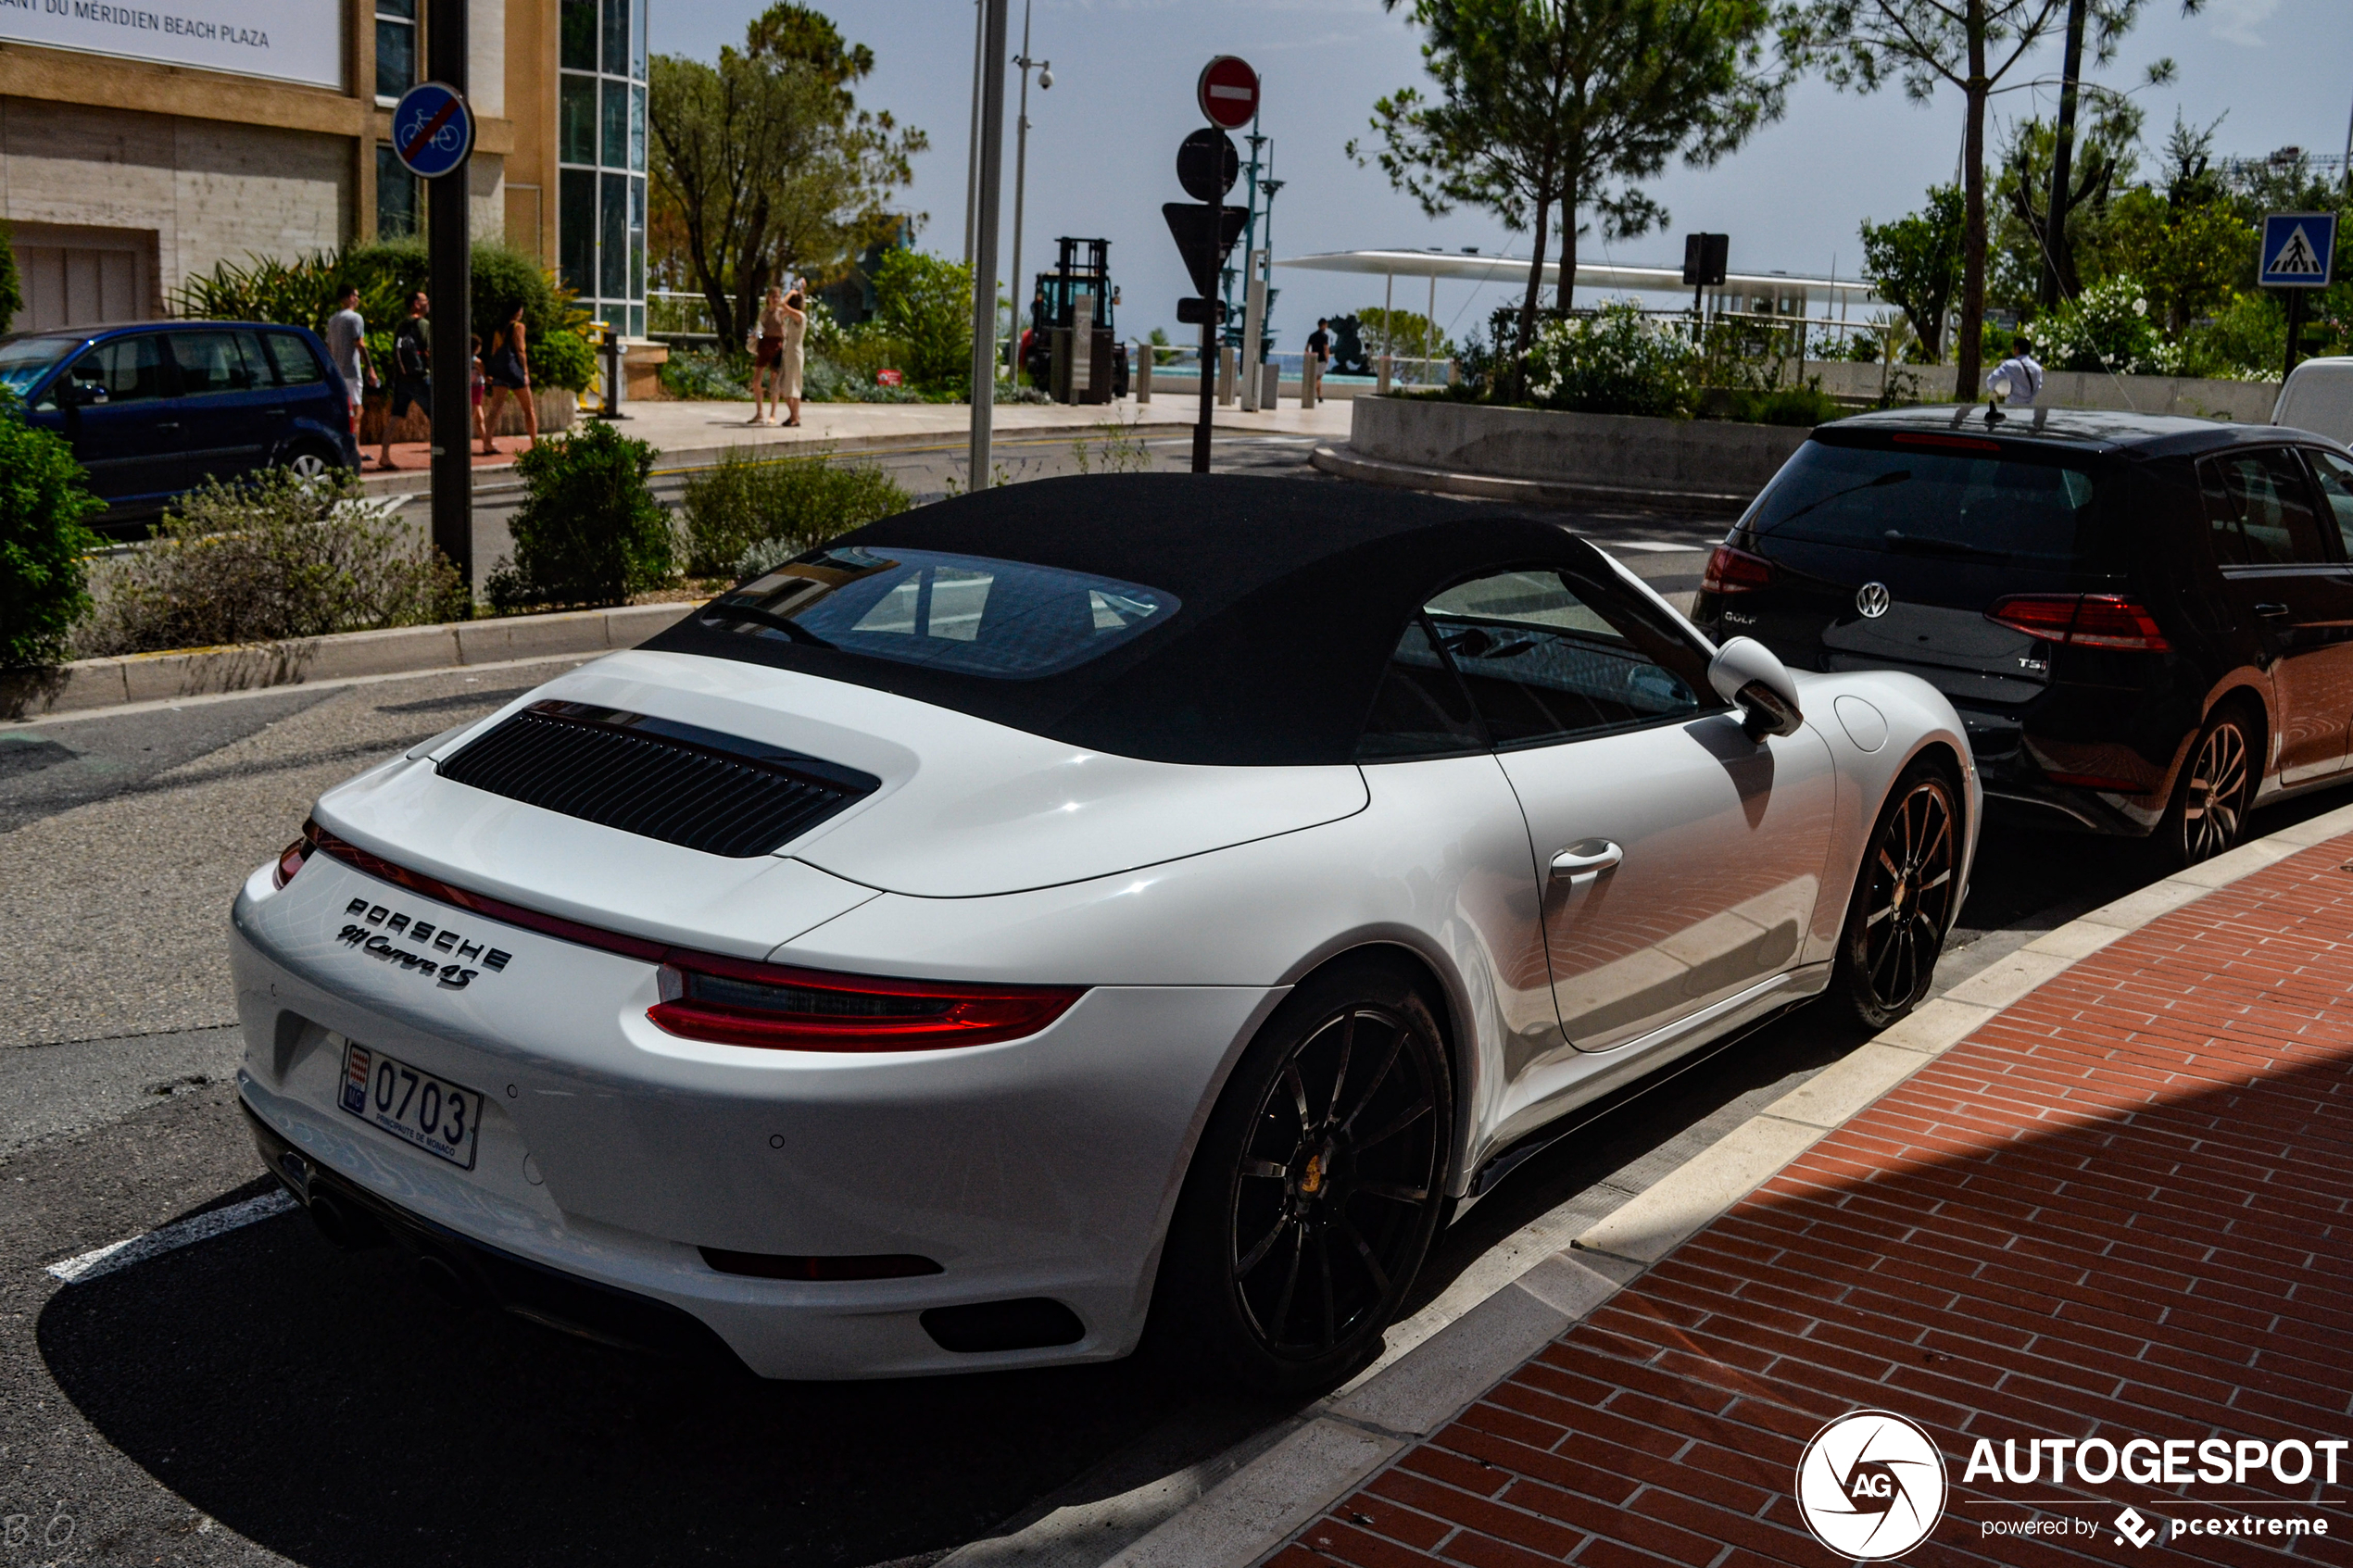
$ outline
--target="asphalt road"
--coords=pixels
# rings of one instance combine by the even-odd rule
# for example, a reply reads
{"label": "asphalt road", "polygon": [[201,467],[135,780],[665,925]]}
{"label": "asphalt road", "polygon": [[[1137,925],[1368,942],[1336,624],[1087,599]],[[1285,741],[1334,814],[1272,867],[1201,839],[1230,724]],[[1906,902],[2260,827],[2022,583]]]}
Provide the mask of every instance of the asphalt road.
{"label": "asphalt road", "polygon": [[[313,796],[367,763],[480,713],[569,664],[562,661],[256,694],[0,731],[0,951],[16,981],[0,1026],[0,1568],[40,1562],[277,1563],[357,1568],[508,1562],[925,1564],[1048,1499],[1080,1508],[1213,1452],[1280,1411],[1204,1396],[1185,1369],[1148,1363],[896,1383],[778,1386],[623,1355],[491,1313],[448,1308],[405,1272],[396,1252],[335,1253],[290,1212],[69,1286],[46,1266],[270,1191],[233,1103],[234,1034],[221,919],[237,883],[293,836]],[[1854,1042],[1802,1009],[1529,1161],[1443,1238],[1421,1287],[1425,1298],[1501,1236],[1563,1203],[1600,1215]],[[2144,879],[2131,847],[2004,827],[1991,835],[1947,969],[1966,970]],[[1628,515],[1581,521],[1665,592],[1689,593],[1714,525]],[[1252,455],[1273,471],[1302,471],[1303,446]]]}

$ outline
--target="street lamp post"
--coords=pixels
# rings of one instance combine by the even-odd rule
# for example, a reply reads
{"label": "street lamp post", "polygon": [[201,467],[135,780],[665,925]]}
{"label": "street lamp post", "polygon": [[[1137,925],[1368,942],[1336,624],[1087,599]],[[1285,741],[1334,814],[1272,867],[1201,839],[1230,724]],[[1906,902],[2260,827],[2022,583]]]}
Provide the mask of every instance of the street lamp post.
{"label": "street lamp post", "polygon": [[1008,355],[1010,378],[1017,388],[1021,373],[1021,343],[1024,328],[1022,318],[1027,311],[1029,304],[1019,299],[1019,287],[1023,278],[1021,255],[1026,173],[1026,143],[1030,123],[1026,111],[1030,69],[1038,69],[1040,91],[1051,90],[1052,76],[1050,61],[1033,59],[1028,53],[1030,42],[1030,0],[1026,0],[1022,50],[1013,62],[1022,73],[1017,119],[1015,194],[1011,241],[1011,281],[1009,288],[1014,312],[1009,334]]}

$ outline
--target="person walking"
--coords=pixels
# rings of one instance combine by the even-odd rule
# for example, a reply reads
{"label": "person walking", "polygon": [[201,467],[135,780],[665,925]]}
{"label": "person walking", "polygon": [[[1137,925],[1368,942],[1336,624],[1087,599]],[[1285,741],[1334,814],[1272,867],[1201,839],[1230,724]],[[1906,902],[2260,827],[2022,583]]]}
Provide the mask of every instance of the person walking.
{"label": "person walking", "polygon": [[488,401],[484,416],[485,449],[496,453],[495,435],[497,419],[505,399],[510,395],[520,407],[530,447],[535,448],[538,433],[535,396],[531,385],[527,354],[527,335],[523,302],[516,302],[504,323],[495,331],[485,368],[489,385]]}
{"label": "person walking", "polygon": [[430,430],[432,412],[432,361],[428,295],[421,289],[410,295],[409,315],[396,327],[394,344],[394,376],[383,434],[379,467],[388,470],[397,467],[392,458],[393,429],[412,404],[423,410]]}
{"label": "person walking", "polygon": [[[783,284],[774,282],[767,288],[759,317],[757,340],[752,346],[754,360],[752,385],[754,410],[747,423],[753,425],[773,424],[788,316]],[[765,410],[763,414],[763,385],[765,389]]]}
{"label": "person walking", "polygon": [[2044,370],[2034,356],[2031,340],[2023,334],[2013,337],[2010,355],[1987,375],[1987,386],[1990,391],[1996,377],[2006,382],[2008,391],[2004,402],[2011,408],[2033,408],[2044,384]]}
{"label": "person walking", "polygon": [[345,283],[336,295],[336,309],[327,320],[325,335],[331,361],[345,382],[352,433],[357,439],[360,430],[365,394],[377,383],[373,365],[366,343],[364,320],[358,309],[359,292],[356,284]]}
{"label": "person walking", "polygon": [[1315,330],[1306,339],[1306,352],[1302,365],[1303,394],[1302,406],[1312,408],[1321,399],[1320,383],[1330,358],[1331,341],[1328,319],[1318,318]]}
{"label": "person walking", "polygon": [[[799,427],[806,325],[805,295],[797,286],[784,300],[785,317],[783,344],[774,385],[781,387],[781,395],[789,408],[789,416],[782,423],[791,427]],[[774,397],[772,394],[771,412],[773,423]]]}

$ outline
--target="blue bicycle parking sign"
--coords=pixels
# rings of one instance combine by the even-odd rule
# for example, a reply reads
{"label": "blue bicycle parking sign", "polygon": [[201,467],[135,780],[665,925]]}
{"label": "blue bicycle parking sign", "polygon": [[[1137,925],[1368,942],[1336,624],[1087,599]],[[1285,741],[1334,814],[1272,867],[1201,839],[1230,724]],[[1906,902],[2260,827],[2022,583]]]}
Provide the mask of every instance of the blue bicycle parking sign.
{"label": "blue bicycle parking sign", "polygon": [[2259,282],[2266,288],[2319,289],[2330,286],[2337,224],[2336,214],[2324,212],[2268,213],[2263,220]]}
{"label": "blue bicycle parking sign", "polygon": [[436,179],[460,169],[471,150],[474,135],[474,120],[462,94],[445,83],[428,81],[412,88],[402,96],[392,117],[392,144],[396,157],[410,171],[424,179]]}

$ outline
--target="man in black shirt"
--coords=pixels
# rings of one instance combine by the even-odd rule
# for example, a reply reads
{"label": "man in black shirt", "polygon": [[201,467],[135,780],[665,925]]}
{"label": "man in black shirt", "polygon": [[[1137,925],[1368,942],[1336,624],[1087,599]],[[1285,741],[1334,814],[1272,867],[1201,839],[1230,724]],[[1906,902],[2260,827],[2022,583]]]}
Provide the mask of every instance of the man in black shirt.
{"label": "man in black shirt", "polygon": [[1320,399],[1320,383],[1330,356],[1331,340],[1327,319],[1318,319],[1315,330],[1306,340],[1302,367],[1303,406],[1312,407]]}
{"label": "man in black shirt", "polygon": [[410,296],[409,315],[396,327],[394,342],[394,370],[379,467],[389,470],[396,466],[392,459],[393,427],[412,404],[422,408],[430,422],[432,410],[431,358],[428,296],[421,290]]}

